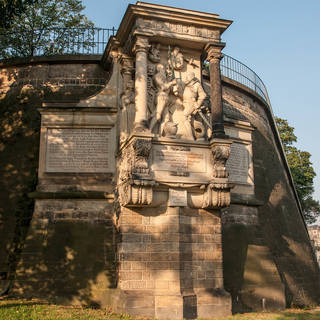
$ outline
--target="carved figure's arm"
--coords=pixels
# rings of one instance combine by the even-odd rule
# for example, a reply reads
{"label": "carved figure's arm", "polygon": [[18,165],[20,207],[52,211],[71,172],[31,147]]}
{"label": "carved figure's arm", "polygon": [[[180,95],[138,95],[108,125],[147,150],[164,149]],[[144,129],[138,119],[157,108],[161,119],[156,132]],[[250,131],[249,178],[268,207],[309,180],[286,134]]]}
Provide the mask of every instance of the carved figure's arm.
{"label": "carved figure's arm", "polygon": [[197,104],[197,108],[200,108],[202,105],[207,95],[202,87],[201,83],[199,81],[198,86],[198,95]]}

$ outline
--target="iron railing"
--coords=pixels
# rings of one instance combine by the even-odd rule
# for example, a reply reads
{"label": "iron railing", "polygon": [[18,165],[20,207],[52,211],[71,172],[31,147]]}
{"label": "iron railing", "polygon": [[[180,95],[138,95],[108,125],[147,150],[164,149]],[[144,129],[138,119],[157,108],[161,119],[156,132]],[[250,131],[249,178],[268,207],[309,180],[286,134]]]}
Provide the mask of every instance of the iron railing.
{"label": "iron railing", "polygon": [[4,33],[0,34],[0,58],[19,57],[42,56],[65,54],[85,54],[90,55],[95,54],[99,55],[102,54],[110,37],[116,33],[116,29],[94,28],[49,28],[51,29],[26,30],[14,33]]}
{"label": "iron railing", "polygon": [[[52,29],[36,30],[30,31],[26,30],[22,32],[12,33],[0,34],[0,59],[15,57],[42,56],[68,54],[85,54],[90,55],[94,54],[101,55],[104,51],[110,36],[114,36],[117,30],[114,28],[110,29],[102,28],[50,28]],[[249,88],[265,100],[270,106],[270,101],[268,95],[267,90],[263,82],[254,71],[239,61],[225,54],[221,62],[221,74],[226,77],[231,79]]]}
{"label": "iron railing", "polygon": [[260,77],[251,69],[239,61],[227,55],[224,55],[220,63],[221,73],[222,75],[239,83],[243,85],[252,90],[261,97],[267,102],[269,106],[271,106],[268,94],[266,87]]}

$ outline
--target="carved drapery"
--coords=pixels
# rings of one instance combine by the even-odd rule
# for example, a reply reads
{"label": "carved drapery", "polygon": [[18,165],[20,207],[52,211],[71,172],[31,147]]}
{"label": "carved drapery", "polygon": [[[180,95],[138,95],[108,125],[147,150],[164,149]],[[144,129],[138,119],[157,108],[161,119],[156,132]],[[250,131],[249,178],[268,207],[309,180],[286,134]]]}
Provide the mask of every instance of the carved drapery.
{"label": "carved drapery", "polygon": [[225,136],[223,117],[222,91],[221,78],[220,61],[223,56],[221,52],[225,45],[224,43],[219,42],[215,43],[210,43],[206,45],[205,50],[206,55],[209,63],[211,95],[211,103],[212,123],[213,137],[220,138],[226,137]]}

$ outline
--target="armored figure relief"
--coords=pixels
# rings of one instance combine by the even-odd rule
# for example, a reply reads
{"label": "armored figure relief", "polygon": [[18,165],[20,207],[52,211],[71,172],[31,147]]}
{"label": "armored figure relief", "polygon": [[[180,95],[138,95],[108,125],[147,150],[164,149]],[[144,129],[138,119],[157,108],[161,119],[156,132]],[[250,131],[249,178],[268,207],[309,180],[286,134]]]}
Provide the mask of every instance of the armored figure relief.
{"label": "armored figure relief", "polygon": [[[192,116],[196,114],[194,113],[201,112],[200,110],[206,97],[206,94],[199,80],[195,76],[194,72],[188,72],[184,83],[183,98],[183,104],[184,126],[186,130],[186,134],[188,138],[193,138],[192,123]],[[198,129],[201,124],[198,120],[197,123]]]}
{"label": "armored figure relief", "polygon": [[184,114],[186,118],[186,119],[190,119],[191,114],[200,109],[206,97],[206,94],[200,82],[195,76],[194,72],[190,72],[186,74],[185,85],[183,93],[183,98]]}
{"label": "armored figure relief", "polygon": [[[154,127],[157,123],[161,121],[164,109],[165,109],[169,101],[169,96],[171,87],[176,84],[176,80],[168,81],[167,78],[164,66],[162,64],[158,64],[156,68],[156,73],[153,78],[153,81],[155,86],[157,90],[156,101],[156,106],[150,122],[150,131],[153,131]],[[159,129],[159,134],[161,134],[161,129]]]}

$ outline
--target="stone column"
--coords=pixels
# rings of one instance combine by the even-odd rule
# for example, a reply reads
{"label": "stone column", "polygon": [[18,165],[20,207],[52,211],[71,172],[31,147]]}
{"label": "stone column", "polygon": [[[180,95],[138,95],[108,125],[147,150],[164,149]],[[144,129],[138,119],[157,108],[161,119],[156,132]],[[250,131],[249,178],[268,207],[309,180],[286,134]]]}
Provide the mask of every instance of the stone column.
{"label": "stone column", "polygon": [[208,43],[205,48],[205,51],[207,55],[207,59],[209,63],[210,76],[211,96],[211,104],[212,120],[213,138],[224,138],[225,136],[223,117],[222,91],[221,80],[220,60],[221,60],[223,56],[221,52],[225,45],[224,43],[219,42],[217,43]]}
{"label": "stone column", "polygon": [[147,118],[147,55],[149,43],[147,37],[138,35],[140,36],[136,36],[136,40],[133,48],[133,52],[135,55],[135,106],[136,112],[135,116],[134,131],[139,132],[148,131]]}

